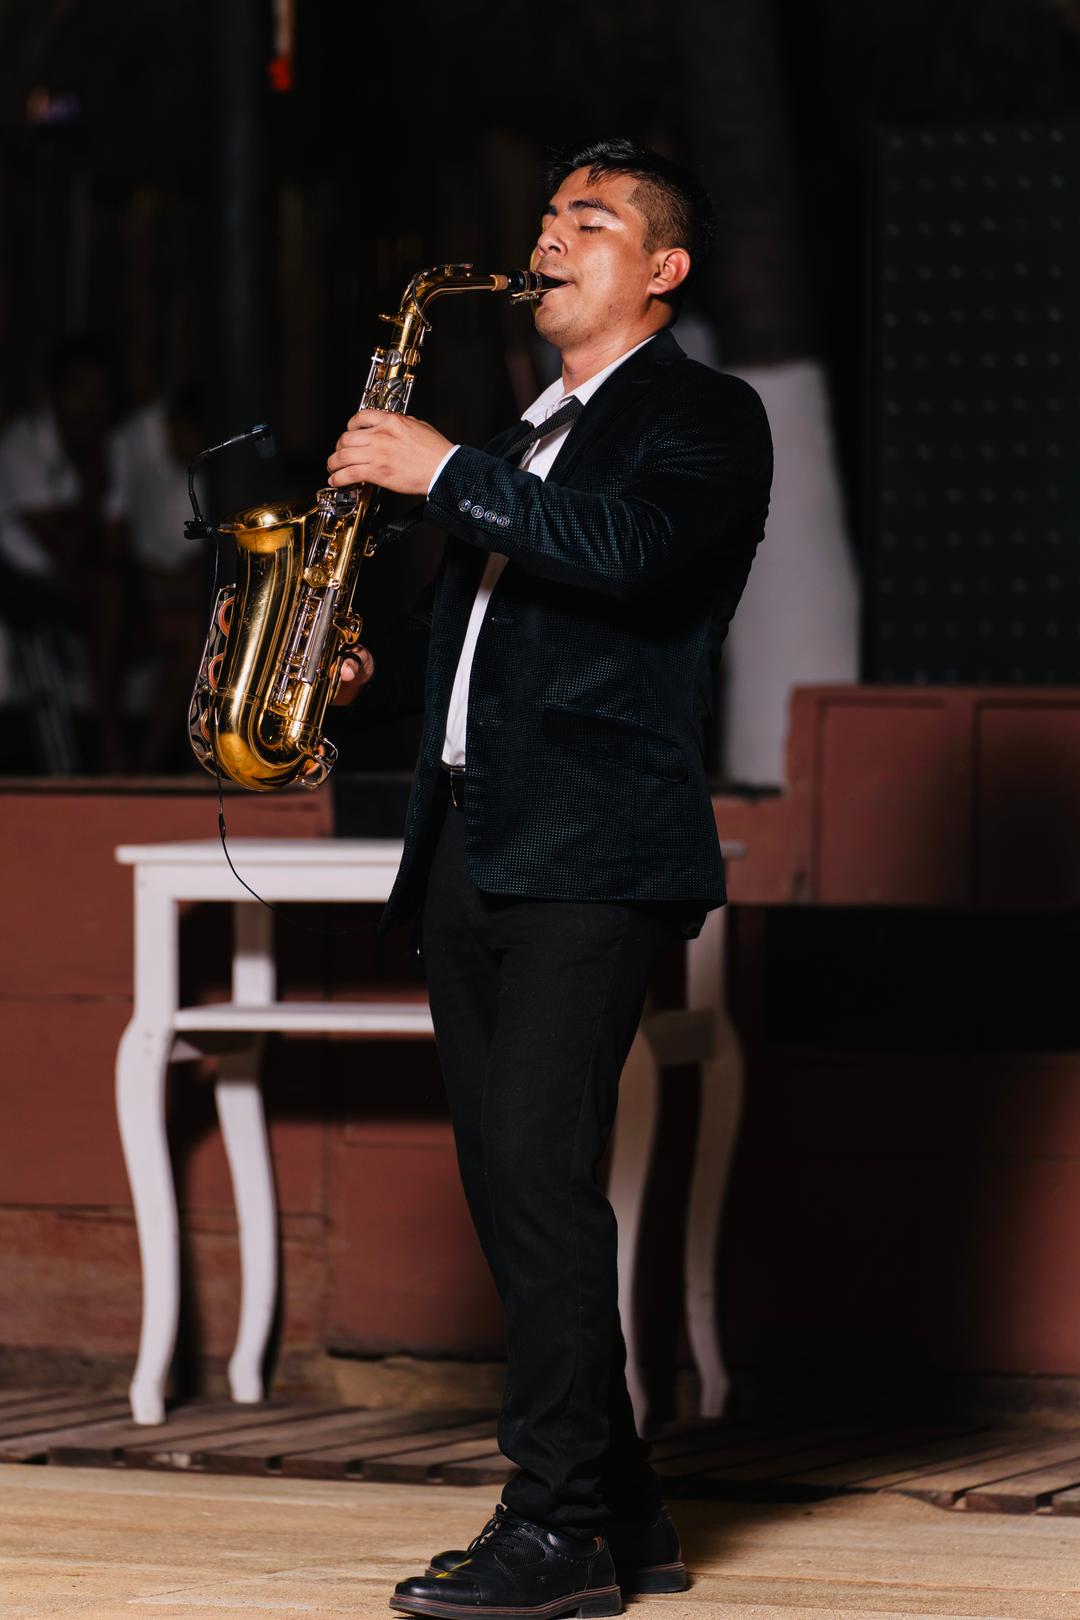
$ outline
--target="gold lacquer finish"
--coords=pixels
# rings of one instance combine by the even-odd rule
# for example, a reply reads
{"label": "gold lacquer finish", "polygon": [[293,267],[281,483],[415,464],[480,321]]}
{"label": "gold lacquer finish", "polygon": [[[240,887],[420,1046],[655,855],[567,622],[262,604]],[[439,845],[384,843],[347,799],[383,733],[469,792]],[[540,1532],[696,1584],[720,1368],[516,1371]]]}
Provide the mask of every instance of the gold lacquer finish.
{"label": "gold lacquer finish", "polygon": [[[381,491],[373,484],[319,489],[309,510],[298,512],[283,504],[249,509],[216,526],[235,540],[238,551],[238,580],[218,593],[190,708],[188,731],[199,763],[256,792],[323,783],[337,754],[323,734],[324,717],[336,689],[343,654],[358,641],[362,622],[351,609],[362,559],[372,553]],[[375,349],[360,408],[406,412],[428,325],[425,308],[439,295],[470,292],[508,292],[512,302],[533,302],[554,282],[532,270],[483,275],[469,265],[449,265],[420,272],[407,284],[397,315],[380,317],[392,327],[387,346]]]}

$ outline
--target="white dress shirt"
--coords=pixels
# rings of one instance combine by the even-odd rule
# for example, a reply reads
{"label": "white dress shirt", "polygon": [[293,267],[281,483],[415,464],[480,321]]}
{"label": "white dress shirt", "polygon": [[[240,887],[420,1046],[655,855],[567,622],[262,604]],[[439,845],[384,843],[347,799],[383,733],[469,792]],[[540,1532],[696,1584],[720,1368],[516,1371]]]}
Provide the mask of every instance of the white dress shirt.
{"label": "white dress shirt", "polygon": [[[186,473],[171,449],[166,402],[159,399],[131,414],[116,432],[117,474],[121,504],[130,529],[132,555],[138,563],[159,572],[175,575],[183,572],[202,553],[204,541],[185,537],[184,521],[191,516]],[[198,492],[205,498],[201,473],[196,475]]]}
{"label": "white dress shirt", "polygon": [[[472,608],[450,698],[442,759],[445,765],[464,765],[470,675],[476,644],[492,593],[508,559],[502,553],[490,552]],[[584,406],[605,380],[649,339],[645,339],[575,389],[564,393],[562,379],[556,379],[524,412],[522,417],[535,427],[552,415],[570,399],[575,397]],[[529,446],[523,457],[520,468],[544,480],[552,467],[573,425],[569,423],[558,432]],[[441,461],[429,486],[429,494],[449,461],[459,447],[455,445]]]}
{"label": "white dress shirt", "polygon": [[[53,556],[22,519],[21,514],[74,506],[80,498],[81,488],[78,472],[68,458],[53,411],[48,408],[36,414],[16,418],[0,437],[0,557],[21,574],[40,580],[57,578],[58,566]],[[112,522],[125,515],[118,485],[115,434],[107,439],[108,479],[104,507],[104,516]]]}

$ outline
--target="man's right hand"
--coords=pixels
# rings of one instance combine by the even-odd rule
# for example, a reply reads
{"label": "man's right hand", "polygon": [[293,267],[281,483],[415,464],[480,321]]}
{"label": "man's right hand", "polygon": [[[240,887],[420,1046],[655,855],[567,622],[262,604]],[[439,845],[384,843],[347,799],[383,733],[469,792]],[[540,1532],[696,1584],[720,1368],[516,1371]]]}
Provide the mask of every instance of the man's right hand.
{"label": "man's right hand", "polygon": [[340,679],[333,700],[334,706],[343,706],[352,702],[358,693],[370,680],[374,673],[374,660],[370,651],[364,647],[358,647],[345,654],[342,660]]}

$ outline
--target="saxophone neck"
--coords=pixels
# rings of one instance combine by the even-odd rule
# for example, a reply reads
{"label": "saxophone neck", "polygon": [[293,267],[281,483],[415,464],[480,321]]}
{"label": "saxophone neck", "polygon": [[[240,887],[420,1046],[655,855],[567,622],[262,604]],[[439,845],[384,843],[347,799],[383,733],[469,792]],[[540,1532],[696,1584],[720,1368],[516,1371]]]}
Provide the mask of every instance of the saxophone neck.
{"label": "saxophone neck", "polygon": [[380,318],[398,328],[395,347],[418,351],[430,324],[426,317],[426,308],[435,298],[449,294],[473,292],[508,292],[511,303],[533,303],[549,288],[559,286],[558,282],[536,271],[516,270],[504,273],[483,273],[470,264],[437,266],[419,272],[407,283],[397,315],[384,315]]}
{"label": "saxophone neck", "polygon": [[473,292],[508,292],[511,303],[534,303],[550,288],[560,283],[534,270],[516,270],[504,273],[483,273],[470,264],[436,266],[416,273],[407,284],[397,314],[379,316],[394,329],[387,347],[375,349],[361,407],[405,412],[425,338],[430,326],[425,309],[435,298],[449,294]]}
{"label": "saxophone neck", "polygon": [[393,329],[386,347],[376,348],[361,403],[361,407],[406,412],[425,335],[430,327],[425,308],[437,297],[456,292],[499,290],[499,282],[505,285],[507,278],[480,274],[471,264],[438,266],[416,273],[405,287],[397,314],[382,314],[379,318]]}

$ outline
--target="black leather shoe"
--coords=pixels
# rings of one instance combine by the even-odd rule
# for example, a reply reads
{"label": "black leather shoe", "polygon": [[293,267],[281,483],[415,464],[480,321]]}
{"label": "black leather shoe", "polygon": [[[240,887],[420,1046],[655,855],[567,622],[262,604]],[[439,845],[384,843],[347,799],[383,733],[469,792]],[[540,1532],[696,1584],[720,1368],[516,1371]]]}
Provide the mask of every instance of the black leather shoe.
{"label": "black leather shoe", "polygon": [[620,1587],[626,1595],[643,1595],[684,1591],[689,1585],[676,1526],[662,1507],[652,1523],[642,1526],[616,1524],[611,1527],[607,1537]]}
{"label": "black leather shoe", "polygon": [[[614,1524],[610,1530],[607,1539],[614,1563],[617,1582],[624,1597],[679,1592],[687,1589],[688,1581],[676,1527],[664,1509],[660,1509],[655,1520],[647,1525]],[[451,1570],[469,1556],[470,1550],[449,1550],[435,1556],[428,1567],[428,1575],[434,1575]]]}
{"label": "black leather shoe", "polygon": [[500,1505],[490,1521],[453,1566],[398,1583],[389,1607],[407,1614],[438,1616],[445,1620],[522,1620],[522,1616],[543,1620],[599,1620],[622,1613],[621,1596],[607,1542],[599,1536],[584,1540],[555,1532],[518,1517]]}

